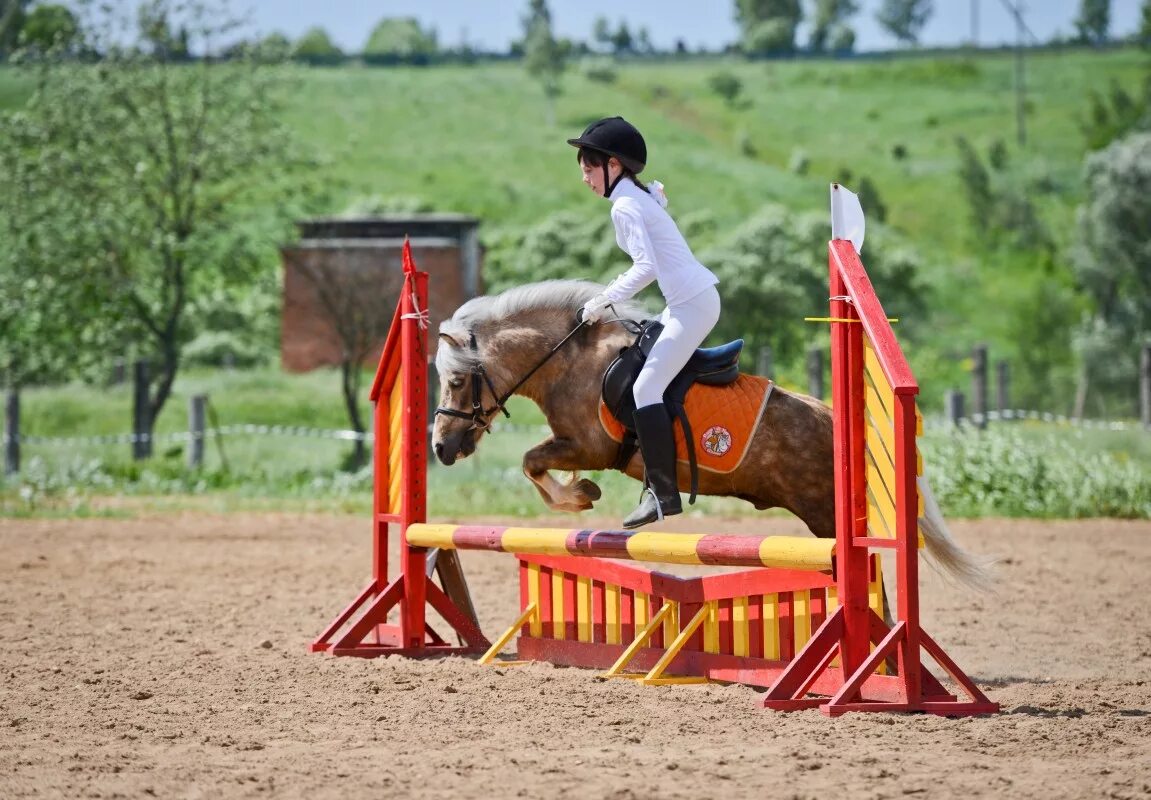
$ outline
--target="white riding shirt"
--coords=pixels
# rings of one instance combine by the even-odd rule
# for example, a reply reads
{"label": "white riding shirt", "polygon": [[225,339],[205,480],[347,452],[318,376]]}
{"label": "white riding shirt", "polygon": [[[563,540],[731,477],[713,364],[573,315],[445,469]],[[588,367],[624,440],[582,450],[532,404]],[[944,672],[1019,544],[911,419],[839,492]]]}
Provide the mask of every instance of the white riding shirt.
{"label": "white riding shirt", "polygon": [[603,294],[614,303],[629,300],[655,279],[668,306],[675,306],[683,303],[718,283],[718,278],[696,259],[674,221],[656,198],[641,189],[630,178],[622,178],[609,196],[612,203],[611,215],[618,245],[633,259],[632,267],[612,281]]}

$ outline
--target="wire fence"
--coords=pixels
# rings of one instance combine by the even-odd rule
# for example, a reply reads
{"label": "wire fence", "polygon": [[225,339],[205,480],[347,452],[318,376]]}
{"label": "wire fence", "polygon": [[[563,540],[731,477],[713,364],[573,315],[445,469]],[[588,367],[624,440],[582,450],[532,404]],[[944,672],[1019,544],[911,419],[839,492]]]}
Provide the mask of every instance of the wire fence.
{"label": "wire fence", "polygon": [[[335,429],[284,425],[234,424],[208,428],[201,432],[183,431],[148,435],[131,433],[81,436],[66,436],[20,435],[14,439],[21,444],[61,447],[132,444],[149,441],[156,444],[179,443],[230,437],[288,437],[353,442],[360,441],[370,445],[374,442],[374,433],[344,429]],[[1086,429],[1122,432],[1149,430],[1137,421],[1088,419],[1034,410],[1010,409],[1002,411],[990,411],[986,415],[977,413],[952,420],[942,415],[925,418],[925,425],[934,430],[944,430],[959,426],[983,427],[985,415],[988,423],[1033,421]],[[492,433],[507,432],[547,435],[552,431],[546,424],[501,423],[491,425]],[[7,433],[0,437],[0,443],[8,444],[11,440]]]}

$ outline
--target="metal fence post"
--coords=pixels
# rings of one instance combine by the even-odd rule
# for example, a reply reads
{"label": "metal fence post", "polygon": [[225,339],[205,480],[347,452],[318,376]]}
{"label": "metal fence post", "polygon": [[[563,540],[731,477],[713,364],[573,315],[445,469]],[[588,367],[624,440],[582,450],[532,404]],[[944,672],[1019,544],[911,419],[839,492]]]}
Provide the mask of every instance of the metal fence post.
{"label": "metal fence post", "polygon": [[152,454],[151,429],[149,391],[149,366],[146,360],[137,360],[134,366],[134,392],[133,425],[134,440],[132,444],[132,452],[134,460],[141,460],[149,458]]}
{"label": "metal fence post", "polygon": [[774,378],[774,368],[772,348],[769,346],[762,346],[757,353],[756,371],[759,376],[770,378]]}
{"label": "metal fence post", "polygon": [[953,389],[946,392],[945,399],[945,412],[948,419],[956,426],[960,426],[964,417],[964,396],[962,392]]}
{"label": "metal fence post", "polygon": [[191,469],[198,469],[203,467],[205,447],[207,395],[193,395],[189,400],[189,430],[190,436],[187,454],[187,466]]}
{"label": "metal fence post", "polygon": [[1151,430],[1151,344],[1146,344],[1141,348],[1140,367],[1140,416],[1143,427]]}
{"label": "metal fence post", "polygon": [[988,349],[986,344],[976,345],[973,351],[972,374],[972,416],[975,423],[979,428],[984,429],[988,426],[988,367],[987,363]]}
{"label": "metal fence post", "polygon": [[1004,360],[999,360],[996,365],[996,388],[997,408],[1000,420],[1005,419],[1010,409],[1010,370],[1008,362]]}
{"label": "metal fence post", "polygon": [[7,394],[5,408],[5,475],[12,475],[20,472],[20,398],[18,389],[10,389]]}
{"label": "metal fence post", "polygon": [[824,368],[823,349],[819,347],[812,347],[808,349],[806,362],[809,393],[812,397],[822,400],[824,396]]}

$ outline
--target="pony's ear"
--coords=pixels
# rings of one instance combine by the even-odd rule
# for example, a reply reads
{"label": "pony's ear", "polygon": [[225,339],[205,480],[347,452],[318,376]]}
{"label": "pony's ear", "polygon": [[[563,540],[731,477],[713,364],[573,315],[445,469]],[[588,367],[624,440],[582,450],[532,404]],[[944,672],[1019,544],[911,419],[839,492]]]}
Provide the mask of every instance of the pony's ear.
{"label": "pony's ear", "polygon": [[461,342],[456,337],[449,333],[441,332],[439,334],[440,339],[447,342],[451,346],[459,348],[463,346]]}

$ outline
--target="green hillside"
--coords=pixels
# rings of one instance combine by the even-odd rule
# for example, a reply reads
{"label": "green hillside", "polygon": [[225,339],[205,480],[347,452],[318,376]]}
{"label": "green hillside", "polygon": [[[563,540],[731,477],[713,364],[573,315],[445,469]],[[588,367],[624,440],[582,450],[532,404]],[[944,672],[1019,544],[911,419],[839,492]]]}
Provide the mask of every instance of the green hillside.
{"label": "green hillside", "polygon": [[[595,219],[607,211],[580,183],[572,152],[562,141],[599,115],[620,113],[633,120],[650,139],[649,175],[666,183],[675,215],[708,210],[716,222],[714,238],[732,230],[769,202],[797,211],[822,213],[827,204],[827,184],[847,170],[873,181],[887,210],[887,225],[920,255],[930,317],[905,340],[932,407],[944,387],[965,382],[962,357],[978,340],[990,342],[993,357],[1015,360],[1039,338],[1033,326],[1074,325],[1074,309],[1056,304],[1046,311],[1056,319],[1033,319],[1040,285],[1068,284],[1065,265],[1046,266],[1025,250],[993,254],[972,245],[982,233],[971,231],[958,170],[957,136],[967,137],[984,156],[996,140],[1006,144],[1013,177],[1042,188],[1032,198],[1062,251],[1071,233],[1086,145],[1079,124],[1089,115],[1089,92],[1107,92],[1114,81],[1133,92],[1142,78],[1145,56],[1134,50],[1098,52],[1071,50],[1030,53],[1027,64],[1028,144],[1022,151],[1015,142],[1014,60],[1009,53],[789,62],[700,61],[615,64],[615,82],[592,82],[578,65],[569,70],[550,126],[542,93],[517,63],[420,68],[289,68],[285,120],[305,147],[319,156],[317,177],[332,190],[334,212],[363,195],[418,198],[436,208],[481,216],[487,240],[568,209]],[[718,72],[730,72],[743,83],[742,97],[730,106],[708,86]],[[10,70],[0,73],[0,104],[16,105],[29,85]],[[269,270],[278,269],[276,251],[269,245]],[[801,375],[796,366],[783,364],[784,377]],[[789,166],[800,159],[809,163],[802,175]]]}
{"label": "green hillside", "polygon": [[[572,153],[562,142],[592,119],[615,112],[628,116],[648,135],[651,157],[648,173],[666,183],[676,215],[706,209],[717,219],[717,236],[736,227],[766,203],[779,203],[797,211],[822,211],[827,206],[827,184],[847,169],[874,182],[887,209],[887,222],[920,253],[932,315],[921,341],[909,341],[922,382],[935,398],[948,385],[966,383],[960,356],[978,341],[989,341],[994,358],[1020,359],[1019,349],[1034,346],[1030,319],[1039,285],[1053,278],[1028,252],[990,255],[974,247],[960,180],[957,137],[966,136],[983,155],[996,140],[1006,144],[1014,176],[1044,188],[1032,198],[1062,250],[1072,227],[1086,145],[1080,126],[1089,113],[1089,93],[1108,91],[1113,81],[1134,91],[1146,66],[1138,51],[1034,53],[1027,61],[1028,145],[1021,152],[1015,140],[1014,60],[1008,53],[843,62],[699,62],[619,65],[615,83],[592,82],[578,69],[569,70],[551,127],[540,90],[515,63],[472,68],[297,70],[289,123],[327,158],[324,168],[348,198],[369,194],[419,197],[438,208],[473,213],[483,218],[489,238],[499,230],[535,223],[554,212],[570,208],[593,217],[606,211],[580,184]],[[722,70],[736,75],[744,86],[741,100],[732,108],[709,88],[709,79]],[[800,155],[810,161],[805,175],[788,167]],[[1034,321],[1042,325],[1060,324],[1059,318]]]}

